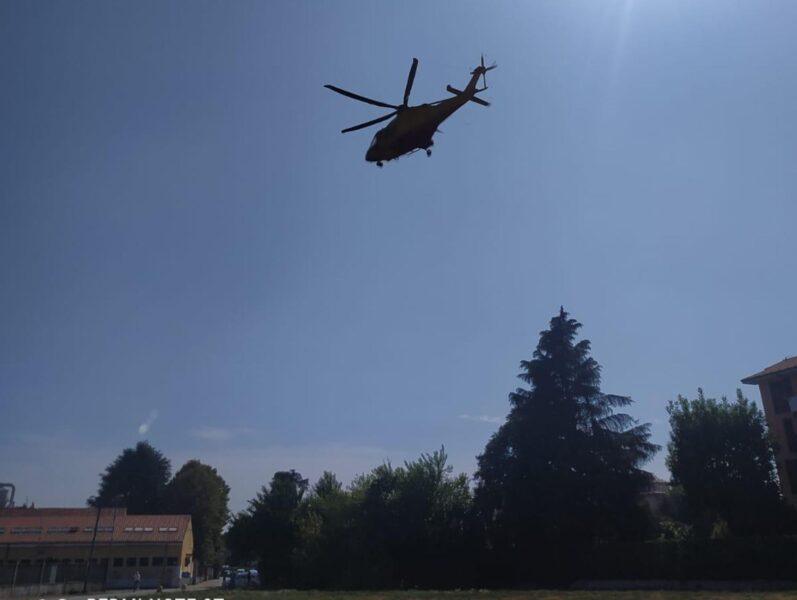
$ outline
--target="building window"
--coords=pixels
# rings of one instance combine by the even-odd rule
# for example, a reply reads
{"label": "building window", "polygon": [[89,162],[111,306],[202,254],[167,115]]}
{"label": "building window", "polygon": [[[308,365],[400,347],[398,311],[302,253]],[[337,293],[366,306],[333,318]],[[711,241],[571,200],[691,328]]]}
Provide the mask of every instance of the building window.
{"label": "building window", "polygon": [[770,395],[775,413],[777,414],[781,414],[790,412],[789,399],[792,395],[791,383],[789,379],[782,379],[770,382],[769,387]]}
{"label": "building window", "polygon": [[113,567],[122,567],[123,565],[123,559],[121,558],[114,558],[113,561]]}
{"label": "building window", "polygon": [[22,535],[27,534],[42,534],[42,529],[38,527],[11,527],[11,534],[18,534]]}
{"label": "building window", "polygon": [[175,566],[179,563],[177,557],[168,557],[167,560],[167,566]]}
{"label": "building window", "polygon": [[28,559],[24,559],[19,561],[19,565],[22,566],[29,566],[30,564],[30,560]]}
{"label": "building window", "polygon": [[792,419],[790,418],[783,418],[783,425],[788,447],[789,451],[793,453],[797,451],[797,435],[795,435]]}
{"label": "building window", "polygon": [[[114,528],[110,527],[102,526],[101,527],[97,527],[96,530],[98,533],[103,532],[112,532]],[[92,533],[94,532],[94,528],[92,527],[86,527],[82,530],[87,533]]]}
{"label": "building window", "polygon": [[144,567],[148,567],[149,565],[149,557],[141,557],[139,560],[139,566]]}
{"label": "building window", "polygon": [[75,560],[75,564],[84,564],[84,559],[80,558],[79,558]]}
{"label": "building window", "polygon": [[128,557],[126,560],[126,566],[131,567],[137,566],[136,565],[137,559],[134,557]]}
{"label": "building window", "polygon": [[162,566],[163,564],[163,557],[153,557],[152,562],[152,566]]}
{"label": "building window", "polygon": [[790,490],[792,494],[797,494],[797,460],[793,459],[785,460],[786,464],[786,469],[789,486]]}
{"label": "building window", "polygon": [[47,529],[47,533],[50,534],[71,533],[75,533],[79,531],[78,527],[71,526],[69,527],[51,527]]}

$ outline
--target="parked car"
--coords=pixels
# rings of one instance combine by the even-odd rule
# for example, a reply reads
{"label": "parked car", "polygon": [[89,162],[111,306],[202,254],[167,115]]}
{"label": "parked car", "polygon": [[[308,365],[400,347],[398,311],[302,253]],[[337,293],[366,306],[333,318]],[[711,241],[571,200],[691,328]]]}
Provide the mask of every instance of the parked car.
{"label": "parked car", "polygon": [[237,569],[235,576],[235,588],[243,588],[260,587],[260,577],[257,569]]}
{"label": "parked car", "polygon": [[228,569],[222,573],[222,587],[226,589],[237,588],[254,588],[260,586],[260,577],[258,569],[238,568],[240,569]]}
{"label": "parked car", "polygon": [[221,574],[221,580],[222,588],[227,589],[233,587],[233,577],[236,571],[228,566],[223,566]]}

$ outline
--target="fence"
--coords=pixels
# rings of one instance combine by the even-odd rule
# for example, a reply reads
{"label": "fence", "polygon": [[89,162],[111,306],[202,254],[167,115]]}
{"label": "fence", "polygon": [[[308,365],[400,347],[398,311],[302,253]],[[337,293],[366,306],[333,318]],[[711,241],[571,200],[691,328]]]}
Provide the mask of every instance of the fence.
{"label": "fence", "polygon": [[480,573],[480,584],[490,587],[511,586],[568,585],[576,581],[730,581],[760,581],[764,580],[797,583],[797,536],[779,536],[778,537],[738,538],[715,540],[656,541],[635,543],[610,543],[591,545],[577,545],[541,546],[536,551],[522,554],[487,555],[476,568]]}
{"label": "fence", "polygon": [[107,564],[93,563],[87,570],[87,564],[68,564],[60,562],[37,561],[31,564],[21,561],[16,563],[0,565],[0,596],[17,595],[27,595],[81,592],[86,581],[91,589],[95,590],[103,587],[105,581]]}

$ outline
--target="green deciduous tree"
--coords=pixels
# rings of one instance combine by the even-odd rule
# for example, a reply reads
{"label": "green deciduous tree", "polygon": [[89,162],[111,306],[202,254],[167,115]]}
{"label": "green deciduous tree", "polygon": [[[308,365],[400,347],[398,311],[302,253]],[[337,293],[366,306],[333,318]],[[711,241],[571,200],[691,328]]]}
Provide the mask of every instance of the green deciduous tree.
{"label": "green deciduous tree", "polygon": [[294,553],[294,584],[301,587],[323,588],[338,587],[352,587],[354,579],[351,572],[359,566],[356,565],[358,550],[355,546],[353,533],[359,514],[352,494],[344,488],[333,473],[327,471],[323,473],[311,490],[302,508],[299,520],[299,530],[300,542],[299,547]]}
{"label": "green deciduous tree", "polygon": [[258,561],[264,584],[270,587],[284,587],[292,584],[294,579],[293,568],[293,556],[299,545],[299,520],[302,501],[309,483],[295,470],[276,472],[268,486],[264,486],[250,504],[248,511],[252,550]]}
{"label": "green deciduous tree", "polygon": [[170,461],[162,454],[146,441],[141,441],[133,448],[127,448],[109,465],[101,476],[101,480],[97,496],[89,498],[87,502],[92,506],[126,506],[130,514],[152,514],[164,511],[164,495],[171,471]]}
{"label": "green deciduous tree", "polygon": [[246,509],[235,514],[231,517],[230,524],[224,535],[225,547],[229,554],[228,560],[231,565],[246,565],[256,561],[256,556],[255,549],[256,543],[252,514]]}
{"label": "green deciduous tree", "polygon": [[358,561],[363,578],[375,585],[379,583],[401,587],[409,585],[429,587],[448,585],[456,579],[463,584],[467,584],[466,558],[470,549],[469,526],[468,521],[471,497],[466,475],[454,476],[452,468],[448,465],[446,452],[442,449],[395,468],[388,464],[382,465],[353,483],[351,490],[359,515],[355,533],[356,545],[363,552]]}
{"label": "green deciduous tree", "polygon": [[165,497],[165,507],[167,511],[176,514],[190,514],[192,518],[195,556],[201,565],[219,567],[223,561],[223,549],[222,530],[229,517],[228,505],[229,495],[229,488],[224,480],[215,469],[196,460],[190,460],[176,473],[167,487]]}
{"label": "green deciduous tree", "polygon": [[326,471],[306,495],[307,482],[293,471],[277,473],[269,486],[263,489],[244,512],[237,515],[227,533],[227,541],[234,560],[255,557],[261,565],[263,582],[270,587],[292,586],[307,588],[372,588],[418,586],[431,587],[463,585],[476,580],[468,566],[474,555],[469,535],[470,492],[466,476],[453,474],[442,449],[395,468],[389,464],[380,465],[345,488],[332,473]]}
{"label": "green deciduous tree", "polygon": [[698,536],[745,535],[775,532],[791,526],[792,516],[781,500],[777,483],[772,442],[769,437],[763,413],[738,390],[736,400],[706,398],[701,388],[696,399],[690,400],[682,396],[667,405],[671,430],[667,461],[674,483],[681,485],[684,491],[688,518]]}
{"label": "green deciduous tree", "polygon": [[529,386],[510,394],[511,409],[506,421],[492,437],[478,460],[476,503],[489,547],[507,555],[521,556],[552,544],[641,537],[647,525],[647,517],[639,502],[639,493],[650,482],[650,475],[640,468],[659,448],[649,441],[649,424],[639,424],[629,415],[614,410],[631,404],[630,398],[602,394],[600,390],[600,367],[590,355],[590,344],[588,340],[575,341],[580,325],[562,309],[543,332],[532,358],[521,362],[520,379]]}

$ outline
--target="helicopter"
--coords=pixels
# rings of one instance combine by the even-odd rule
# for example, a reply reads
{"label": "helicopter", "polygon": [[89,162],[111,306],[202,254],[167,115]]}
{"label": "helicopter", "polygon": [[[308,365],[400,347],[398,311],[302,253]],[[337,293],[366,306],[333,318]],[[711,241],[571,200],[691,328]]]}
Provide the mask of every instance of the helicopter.
{"label": "helicopter", "polygon": [[[380,107],[394,109],[390,114],[341,130],[346,133],[366,128],[395,117],[390,123],[375,134],[365,156],[365,161],[374,162],[381,168],[385,162],[422,149],[426,151],[427,156],[431,156],[431,147],[434,143],[432,138],[441,123],[469,101],[486,107],[491,104],[475,95],[488,89],[486,83],[486,72],[497,67],[496,63],[486,68],[482,54],[480,64],[471,73],[471,78],[463,91],[448,85],[446,89],[455,97],[415,106],[407,105],[419,62],[417,58],[413,58],[405,88],[402,104],[396,105],[374,100],[329,84],[324,87],[350,98]],[[483,79],[483,88],[477,88],[479,77]]]}

